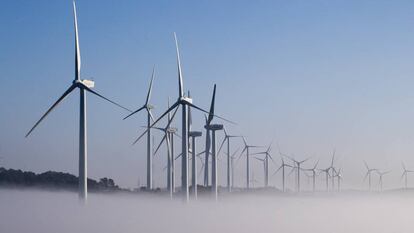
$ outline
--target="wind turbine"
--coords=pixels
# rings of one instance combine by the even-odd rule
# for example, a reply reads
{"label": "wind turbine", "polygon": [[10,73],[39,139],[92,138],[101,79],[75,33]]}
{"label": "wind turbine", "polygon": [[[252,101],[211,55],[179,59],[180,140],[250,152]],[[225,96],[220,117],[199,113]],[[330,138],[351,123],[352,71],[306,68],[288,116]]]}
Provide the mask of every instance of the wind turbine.
{"label": "wind turbine", "polygon": [[205,152],[204,150],[205,155],[204,180],[204,186],[208,187],[209,183],[209,158],[211,142],[210,133],[210,127],[209,127],[214,117],[215,94],[216,92],[216,85],[214,85],[213,94],[209,111],[208,116],[205,120],[205,125],[204,127],[206,131],[206,137]]}
{"label": "wind turbine", "polygon": [[405,163],[402,163],[403,171],[402,176],[401,174],[401,179],[405,178],[403,179],[405,179],[404,183],[405,181],[405,189],[408,189],[408,173],[414,172],[413,170],[407,170],[404,164]]}
{"label": "wind turbine", "polygon": [[326,190],[327,193],[329,190],[329,179],[330,175],[329,173],[330,169],[329,167],[324,169],[319,169],[320,173],[325,173]]}
{"label": "wind turbine", "polygon": [[244,148],[241,153],[239,159],[242,156],[245,151],[246,151],[246,188],[249,189],[250,187],[250,156],[249,149],[252,148],[257,148],[262,146],[250,145],[248,144],[245,138],[245,137],[242,136],[243,141],[244,145]]}
{"label": "wind turbine", "polygon": [[333,165],[334,165],[334,162],[336,150],[334,148],[333,152],[330,166],[327,168],[330,170],[331,174],[331,180],[332,186],[332,190],[334,190],[334,181],[335,169]]}
{"label": "wind turbine", "polygon": [[227,142],[227,186],[228,192],[231,192],[232,184],[231,185],[233,178],[231,172],[233,168],[232,169],[232,164],[230,152],[230,138],[240,137],[242,136],[236,135],[229,135],[226,130],[224,127],[224,134],[225,136],[219,148],[218,153],[219,154],[225,142]]}
{"label": "wind turbine", "polygon": [[[182,146],[182,157],[181,155],[182,162],[181,166],[182,172],[181,181],[181,185],[183,197],[185,202],[189,201],[188,163],[188,153],[189,149],[188,140],[188,108],[191,107],[208,114],[209,112],[193,104],[191,98],[185,96],[184,93],[183,81],[181,65],[180,56],[176,34],[174,33],[177,57],[178,79],[179,88],[178,91],[178,98],[176,102],[168,109],[156,120],[153,123],[150,127],[154,126],[156,124],[165,116],[171,111],[180,105],[182,109]],[[146,132],[146,131],[136,139],[134,143],[136,143]],[[222,118],[217,116],[215,117]]]}
{"label": "wind turbine", "polygon": [[168,115],[168,120],[167,125],[163,128],[157,127],[153,127],[153,128],[161,131],[165,134],[164,135],[158,146],[155,150],[153,154],[155,156],[160,148],[162,144],[165,140],[167,148],[167,189],[169,190],[170,196],[171,198],[174,191],[175,191],[174,172],[175,166],[174,168],[174,163],[173,142],[173,138],[177,131],[177,128],[171,127],[171,124],[175,116],[178,109],[179,108],[176,108],[172,116],[172,118],[169,112]]}
{"label": "wind turbine", "polygon": [[[288,164],[286,164],[282,156],[281,157],[281,162],[282,160],[281,166],[272,174],[275,175],[277,173],[281,170],[282,172],[282,190],[284,193],[286,189],[285,188],[285,167],[291,167],[292,169],[292,166]],[[282,155],[280,152],[279,153]]]}
{"label": "wind turbine", "polygon": [[368,176],[369,188],[369,192],[371,189],[371,173],[375,171],[379,171],[376,169],[369,168],[368,163],[367,165],[366,161],[364,161],[364,164],[367,170],[367,172],[364,178],[364,182]]}
{"label": "wind turbine", "polygon": [[381,172],[378,170],[377,169],[378,176],[379,174],[379,180],[380,190],[382,193],[383,189],[383,176],[390,173],[392,171]]}
{"label": "wind turbine", "polygon": [[303,160],[299,161],[291,157],[287,157],[297,166],[294,166],[292,170],[293,172],[293,169],[297,169],[297,192],[300,192],[300,173],[301,167],[300,167],[302,163],[303,163],[310,159],[311,158],[307,158]]}
{"label": "wind turbine", "polygon": [[151,147],[152,149],[151,140],[151,120],[154,121],[153,114],[152,116],[151,110],[155,107],[148,102],[150,102],[153,83],[153,82],[155,75],[155,65],[153,68],[150,82],[146,98],[144,105],[128,115],[124,118],[122,119],[124,120],[137,113],[145,109],[147,113],[147,184],[146,189],[151,190],[153,186],[152,181],[153,172],[152,169],[152,158]]}
{"label": "wind turbine", "polygon": [[[270,156],[271,145],[272,144],[270,144],[267,149],[267,150],[262,152],[258,152],[251,155],[265,155],[264,160],[263,158],[264,168],[264,184],[266,188],[269,186],[269,157],[274,163],[274,161],[271,155]],[[258,159],[257,157],[256,159]]]}
{"label": "wind turbine", "polygon": [[319,159],[312,168],[306,169],[304,169],[302,170],[309,171],[312,173],[312,188],[314,193],[316,190],[316,172],[319,161]]}
{"label": "wind turbine", "polygon": [[65,99],[71,92],[78,88],[80,92],[80,114],[79,137],[79,197],[82,202],[86,204],[87,196],[87,136],[86,105],[86,92],[89,92],[97,96],[130,112],[130,110],[107,98],[103,96],[90,88],[94,88],[94,81],[82,79],[80,74],[81,62],[78,34],[76,6],[75,2],[73,0],[74,27],[75,29],[75,77],[71,85],[63,94],[46,112],[35,124],[29,131],[26,135],[26,139],[30,135],[37,126],[45,119],[47,115]]}
{"label": "wind turbine", "polygon": [[236,159],[236,155],[240,148],[237,148],[230,157],[232,159],[230,160],[231,162],[231,189],[235,188],[234,187],[234,172],[235,164],[234,160]]}
{"label": "wind turbine", "polygon": [[343,178],[342,175],[341,169],[340,168],[337,172],[335,169],[335,176],[337,179],[337,183],[338,191],[339,193],[341,189],[340,188],[341,182]]}

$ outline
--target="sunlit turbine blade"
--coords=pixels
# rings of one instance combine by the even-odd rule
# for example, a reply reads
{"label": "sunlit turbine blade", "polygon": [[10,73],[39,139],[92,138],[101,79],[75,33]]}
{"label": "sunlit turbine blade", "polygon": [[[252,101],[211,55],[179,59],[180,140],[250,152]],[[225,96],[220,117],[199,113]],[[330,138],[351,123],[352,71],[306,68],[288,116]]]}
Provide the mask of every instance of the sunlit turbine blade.
{"label": "sunlit turbine blade", "polygon": [[146,99],[145,104],[146,106],[149,103],[151,96],[152,89],[154,77],[155,77],[155,64],[152,71],[152,74],[150,83]]}
{"label": "sunlit turbine blade", "polygon": [[25,137],[28,137],[32,132],[49,113],[69,94],[76,88],[76,85],[71,85],[57,101],[49,108],[46,112],[35,124],[26,135]]}
{"label": "sunlit turbine blade", "polygon": [[177,63],[178,69],[179,93],[179,98],[183,97],[184,95],[183,86],[183,82],[181,66],[180,56],[178,42],[177,37],[175,32],[174,31],[174,36],[176,47]]}
{"label": "sunlit turbine blade", "polygon": [[149,114],[152,121],[153,123],[155,120],[155,119],[150,109],[147,108],[148,114]]}
{"label": "sunlit turbine blade", "polygon": [[86,86],[82,84],[82,88],[83,88],[89,92],[109,102],[127,111],[132,112],[131,110],[111,100],[105,97],[93,90]]}
{"label": "sunlit turbine blade", "polygon": [[80,52],[78,34],[78,30],[77,17],[76,4],[74,0],[73,2],[73,10],[74,18],[75,36],[75,80],[80,80],[80,75],[81,63]]}

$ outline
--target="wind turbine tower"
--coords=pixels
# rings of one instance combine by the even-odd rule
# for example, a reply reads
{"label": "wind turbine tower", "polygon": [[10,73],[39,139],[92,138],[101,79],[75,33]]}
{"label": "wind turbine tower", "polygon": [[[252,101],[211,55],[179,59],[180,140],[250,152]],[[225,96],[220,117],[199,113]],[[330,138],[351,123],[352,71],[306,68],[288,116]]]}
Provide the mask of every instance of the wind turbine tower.
{"label": "wind turbine tower", "polygon": [[81,65],[81,61],[79,44],[76,5],[73,1],[74,26],[75,30],[75,77],[71,85],[63,94],[46,112],[35,124],[29,131],[26,135],[26,139],[33,131],[46,117],[52,110],[56,107],[73,91],[78,88],[80,93],[80,113],[79,136],[79,191],[78,189],[79,198],[82,203],[86,203],[87,197],[87,120],[86,116],[87,112],[86,105],[86,92],[89,92],[97,96],[130,112],[130,110],[107,98],[103,96],[90,88],[94,88],[94,81],[83,79],[81,79],[81,73],[80,75]]}

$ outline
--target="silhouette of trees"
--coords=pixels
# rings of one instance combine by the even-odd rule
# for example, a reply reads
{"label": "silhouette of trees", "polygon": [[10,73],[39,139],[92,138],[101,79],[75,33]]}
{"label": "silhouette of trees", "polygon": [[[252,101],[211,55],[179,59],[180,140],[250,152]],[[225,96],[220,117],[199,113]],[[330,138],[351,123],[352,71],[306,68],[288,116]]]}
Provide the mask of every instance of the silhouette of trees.
{"label": "silhouette of trees", "polygon": [[[33,187],[44,188],[61,189],[65,189],[76,190],[78,187],[78,177],[68,173],[49,171],[43,173],[37,174],[32,172],[10,169],[6,169],[0,166],[0,186],[7,187]],[[121,190],[115,183],[113,179],[108,178],[104,177],[99,180],[99,182],[93,179],[88,179],[88,189],[91,191],[116,191]]]}

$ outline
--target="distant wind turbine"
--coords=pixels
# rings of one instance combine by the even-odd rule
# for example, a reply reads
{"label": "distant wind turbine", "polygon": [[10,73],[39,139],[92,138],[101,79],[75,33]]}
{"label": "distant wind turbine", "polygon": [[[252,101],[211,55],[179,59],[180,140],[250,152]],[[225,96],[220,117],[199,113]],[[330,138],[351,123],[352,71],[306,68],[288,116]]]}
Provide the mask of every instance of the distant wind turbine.
{"label": "distant wind turbine", "polygon": [[383,189],[383,176],[390,173],[392,171],[380,172],[378,169],[377,172],[379,176],[379,182],[380,190],[382,193]]}
{"label": "distant wind turbine", "polygon": [[76,9],[76,5],[74,1],[73,2],[74,25],[75,29],[75,77],[71,85],[63,94],[46,112],[35,124],[26,135],[27,138],[33,131],[46,117],[52,110],[56,107],[73,91],[78,88],[80,92],[80,114],[79,137],[79,197],[82,202],[86,204],[87,196],[87,136],[86,105],[86,91],[91,93],[109,102],[130,112],[130,110],[92,90],[94,86],[94,82],[90,80],[81,79],[81,73],[80,75],[81,61],[78,34],[78,30]]}
{"label": "distant wind turbine", "polygon": [[410,173],[414,172],[414,170],[407,170],[404,163],[402,163],[403,171],[402,176],[401,174],[401,179],[403,179],[404,177],[405,189],[408,189],[408,173]]}
{"label": "distant wind turbine", "polygon": [[308,171],[312,173],[311,178],[312,176],[312,189],[314,193],[316,190],[316,172],[319,161],[319,159],[312,168],[307,169],[303,169],[304,171]]}
{"label": "distant wind turbine", "polygon": [[171,127],[171,124],[177,112],[178,108],[176,108],[172,116],[168,113],[168,120],[167,125],[163,128],[157,127],[153,127],[153,128],[161,131],[165,134],[164,135],[160,142],[158,146],[155,150],[153,154],[155,156],[163,143],[164,142],[166,142],[167,152],[167,189],[169,190],[170,196],[171,197],[173,196],[172,195],[175,191],[175,175],[174,177],[175,169],[174,164],[175,158],[174,160],[173,145],[173,139],[175,134],[176,136],[177,128]]}
{"label": "distant wind turbine", "polygon": [[270,153],[271,148],[271,144],[270,144],[267,149],[266,151],[254,153],[251,155],[263,155],[265,156],[264,159],[261,160],[262,159],[256,158],[257,159],[263,161],[264,165],[264,186],[267,188],[269,185],[269,158],[275,163]]}
{"label": "distant wind turbine", "polygon": [[231,161],[230,146],[230,138],[240,137],[242,136],[236,135],[229,135],[226,130],[224,127],[224,134],[225,136],[219,148],[218,153],[219,154],[225,142],[227,142],[227,186],[228,192],[231,192],[232,184],[231,184],[233,179],[232,174],[231,172],[233,168],[231,167],[233,166]]}
{"label": "distant wind turbine", "polygon": [[292,171],[295,169],[297,169],[297,192],[300,192],[300,176],[301,164],[305,162],[311,158],[307,158],[303,160],[299,161],[291,157],[287,156],[293,163],[294,161],[295,166],[293,167]]}
{"label": "distant wind turbine", "polygon": [[284,192],[286,191],[286,187],[285,182],[286,184],[285,173],[285,167],[292,167],[291,165],[287,164],[283,158],[285,156],[286,158],[286,155],[282,154],[282,153],[279,148],[279,153],[281,161],[282,159],[282,164],[280,166],[273,174],[273,176],[280,171],[282,171],[282,191]]}
{"label": "distant wind turbine", "polygon": [[366,174],[364,178],[364,182],[368,176],[369,192],[371,189],[371,176],[372,172],[377,171],[379,170],[377,169],[370,168],[366,162],[365,160],[364,163],[364,164],[367,170]]}
{"label": "distant wind turbine", "polygon": [[250,145],[248,144],[245,138],[246,137],[242,137],[244,145],[244,148],[241,153],[239,158],[244,154],[242,153],[246,152],[246,188],[249,189],[250,187],[250,154],[249,149],[252,148],[258,148],[262,146]]}
{"label": "distant wind turbine", "polygon": [[152,166],[152,158],[151,147],[152,149],[151,140],[151,121],[154,121],[153,114],[152,116],[151,110],[155,107],[148,102],[150,102],[153,83],[153,82],[155,75],[155,65],[153,68],[150,82],[146,98],[144,105],[128,115],[124,118],[124,120],[137,113],[145,109],[147,112],[147,184],[146,189],[151,190],[153,186],[152,180],[153,175]]}

